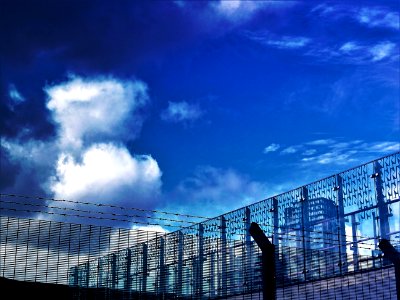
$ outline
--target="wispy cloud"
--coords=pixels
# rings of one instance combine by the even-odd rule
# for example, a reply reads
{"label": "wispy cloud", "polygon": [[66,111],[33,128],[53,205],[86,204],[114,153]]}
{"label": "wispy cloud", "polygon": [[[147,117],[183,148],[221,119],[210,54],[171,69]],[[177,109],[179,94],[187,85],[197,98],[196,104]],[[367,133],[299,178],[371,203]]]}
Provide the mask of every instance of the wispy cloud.
{"label": "wispy cloud", "polygon": [[10,84],[9,87],[9,96],[13,101],[16,104],[20,103],[25,101],[25,99],[22,95],[18,90],[14,84]]}
{"label": "wispy cloud", "polygon": [[291,146],[287,147],[281,151],[281,154],[293,154],[299,151],[302,146],[300,145],[296,145],[298,146]]}
{"label": "wispy cloud", "polygon": [[346,5],[340,4],[336,5],[320,4],[313,8],[311,12],[319,15],[322,17],[329,17],[334,19],[349,18],[354,20],[361,25],[366,26],[372,28],[386,28],[392,30],[399,30],[399,12],[389,10],[388,8],[376,6],[372,7],[370,6],[366,6],[362,7],[353,5]]}
{"label": "wispy cloud", "polygon": [[214,1],[210,2],[210,6],[214,11],[217,15],[232,22],[243,22],[249,20],[253,16],[259,11],[266,9],[272,10],[277,9],[281,9],[295,5],[298,1],[257,1],[235,0],[221,0],[219,1]]}
{"label": "wispy cloud", "polygon": [[[326,165],[336,165],[343,166],[355,162],[360,163],[374,159],[378,157],[400,151],[400,143],[393,141],[369,142],[365,142],[361,140],[344,141],[341,139],[319,139],[297,145],[293,145],[286,148],[281,153],[289,155],[294,155],[294,153],[301,163],[307,164],[307,166]],[[299,150],[302,150],[300,158],[298,155]]]}
{"label": "wispy cloud", "polygon": [[364,24],[369,27],[381,27],[394,29],[399,31],[399,13],[397,12],[389,11],[385,9],[377,7],[363,7],[355,16],[358,21],[362,24]]}
{"label": "wispy cloud", "polygon": [[280,145],[278,144],[273,143],[269,145],[270,146],[265,147],[263,153],[266,153],[264,154],[277,151],[280,147]]}
{"label": "wispy cloud", "polygon": [[244,34],[247,38],[253,41],[261,44],[265,46],[268,46],[280,49],[295,49],[302,48],[309,44],[312,41],[309,38],[300,36],[277,36],[271,33],[264,31],[254,32],[246,31]]}
{"label": "wispy cloud", "polygon": [[307,145],[317,146],[322,145],[328,145],[332,144],[336,142],[334,139],[317,139],[319,140],[315,140],[305,143]]}
{"label": "wispy cloud", "polygon": [[167,107],[161,114],[161,119],[168,122],[173,122],[177,123],[178,122],[193,121],[200,118],[203,114],[203,111],[199,107],[199,106],[195,104],[191,104],[185,101],[179,102],[169,102]]}
{"label": "wispy cloud", "polygon": [[383,59],[391,56],[394,52],[395,48],[395,44],[391,42],[384,42],[377,44],[371,48],[369,50],[372,57],[372,61],[379,61],[383,60]]}

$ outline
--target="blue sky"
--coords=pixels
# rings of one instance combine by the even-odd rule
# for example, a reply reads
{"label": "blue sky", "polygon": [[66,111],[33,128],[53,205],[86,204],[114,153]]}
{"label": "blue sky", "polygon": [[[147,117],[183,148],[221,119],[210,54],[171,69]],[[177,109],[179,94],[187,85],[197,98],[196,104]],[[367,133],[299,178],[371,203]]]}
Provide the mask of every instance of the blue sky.
{"label": "blue sky", "polygon": [[0,22],[2,40],[0,88],[1,96],[1,192],[91,201],[212,216],[225,212],[399,150],[400,113],[399,94],[399,6],[397,1],[153,1],[122,1],[117,4],[109,1],[5,1]]}

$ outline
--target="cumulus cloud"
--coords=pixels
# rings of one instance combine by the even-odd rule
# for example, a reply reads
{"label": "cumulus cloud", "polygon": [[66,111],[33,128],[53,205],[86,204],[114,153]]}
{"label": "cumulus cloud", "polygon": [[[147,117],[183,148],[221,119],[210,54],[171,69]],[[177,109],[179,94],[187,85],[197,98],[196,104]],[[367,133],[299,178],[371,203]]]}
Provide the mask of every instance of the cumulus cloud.
{"label": "cumulus cloud", "polygon": [[198,105],[192,104],[185,101],[179,102],[169,102],[167,107],[161,114],[161,119],[168,122],[177,122],[194,121],[202,116],[203,112]]}
{"label": "cumulus cloud", "polygon": [[268,153],[277,151],[280,147],[280,145],[278,144],[273,143],[269,145],[270,146],[265,147],[263,152],[266,154]]}
{"label": "cumulus cloud", "polygon": [[72,155],[67,153],[61,153],[58,159],[56,169],[56,175],[52,180],[50,187],[56,198],[60,198],[64,197],[68,199],[83,199],[92,197],[99,201],[121,201],[123,197],[132,199],[132,204],[138,204],[139,200],[151,194],[157,194],[161,185],[161,172],[156,161],[151,156],[145,155],[133,157],[124,146],[116,146],[112,144],[94,144],[87,149],[82,153],[80,162],[76,162]]}
{"label": "cumulus cloud", "polygon": [[89,78],[71,77],[68,81],[44,87],[48,97],[47,106],[51,113],[52,119],[58,129],[56,137],[52,140],[45,141],[33,140],[22,142],[17,139],[11,140],[2,140],[2,147],[6,150],[11,162],[19,163],[21,169],[13,186],[13,190],[26,191],[28,186],[39,187],[46,193],[54,195],[54,197],[72,200],[85,200],[150,208],[154,207],[160,193],[162,173],[156,160],[150,155],[133,155],[123,143],[135,137],[139,132],[143,121],[142,110],[148,102],[147,87],[143,82],[121,80],[114,78]]}
{"label": "cumulus cloud", "polygon": [[103,79],[86,79],[75,77],[69,81],[56,85],[46,87],[45,90],[49,98],[47,104],[48,109],[52,112],[53,118],[56,124],[60,126],[60,130],[59,134],[62,147],[81,147],[84,140],[88,141],[115,138],[120,140],[134,137],[139,130],[143,120],[141,116],[137,113],[139,108],[143,107],[148,101],[147,90],[147,86],[143,83],[139,81],[123,81],[111,78]]}

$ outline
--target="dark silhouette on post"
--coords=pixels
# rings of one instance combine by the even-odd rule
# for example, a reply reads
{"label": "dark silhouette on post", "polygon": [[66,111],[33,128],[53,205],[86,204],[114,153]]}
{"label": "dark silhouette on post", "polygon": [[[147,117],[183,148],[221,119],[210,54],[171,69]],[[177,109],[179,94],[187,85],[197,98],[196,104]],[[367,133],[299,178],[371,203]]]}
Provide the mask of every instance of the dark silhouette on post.
{"label": "dark silhouette on post", "polygon": [[394,265],[395,269],[396,285],[397,295],[397,299],[400,300],[400,253],[391,245],[390,241],[386,239],[382,239],[379,244],[379,248],[383,251],[385,258],[389,259]]}
{"label": "dark silhouette on post", "polygon": [[275,267],[275,247],[267,238],[262,230],[257,223],[252,222],[249,229],[250,234],[258,245],[262,252],[262,276],[263,296],[263,300],[276,300],[276,290]]}

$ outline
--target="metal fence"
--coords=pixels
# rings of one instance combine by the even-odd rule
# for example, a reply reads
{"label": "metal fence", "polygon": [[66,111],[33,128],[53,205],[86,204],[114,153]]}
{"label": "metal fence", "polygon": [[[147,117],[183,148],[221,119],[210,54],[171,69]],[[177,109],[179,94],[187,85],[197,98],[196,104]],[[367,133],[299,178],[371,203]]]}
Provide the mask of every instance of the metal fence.
{"label": "metal fence", "polygon": [[[229,298],[236,299],[261,297],[261,278],[259,252],[248,231],[251,222],[257,222],[276,247],[277,299],[349,299],[356,295],[358,299],[372,299],[383,295],[387,299],[396,299],[393,266],[383,258],[377,244],[383,237],[395,245],[400,244],[400,153],[391,155],[245,207],[168,234],[144,233],[93,226],[18,219],[7,217],[1,217],[1,242],[1,276],[29,280],[54,280],[59,283],[66,283],[67,276],[70,286],[80,288],[77,297],[83,298],[95,289],[106,298],[120,293],[118,297],[127,299],[148,298]],[[28,261],[33,257],[30,252],[30,244],[37,257],[35,264]],[[26,261],[26,267],[18,261],[22,259]]]}

